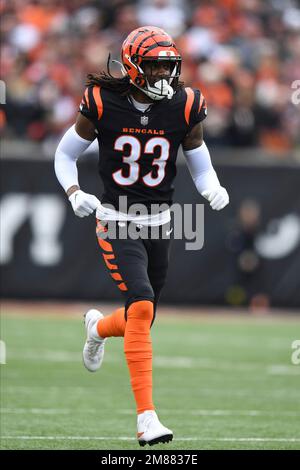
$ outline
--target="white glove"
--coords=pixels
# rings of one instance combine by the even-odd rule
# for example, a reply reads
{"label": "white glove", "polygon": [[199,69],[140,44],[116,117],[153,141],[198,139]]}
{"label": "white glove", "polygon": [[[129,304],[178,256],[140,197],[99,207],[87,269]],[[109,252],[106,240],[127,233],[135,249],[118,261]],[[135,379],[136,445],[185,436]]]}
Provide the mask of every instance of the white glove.
{"label": "white glove", "polygon": [[207,199],[210,203],[211,208],[218,211],[224,208],[229,202],[229,196],[225,188],[220,186],[218,187],[210,190],[206,190],[201,193],[202,196]]}
{"label": "white glove", "polygon": [[74,213],[79,217],[84,217],[89,215],[101,204],[97,197],[93,195],[86,193],[81,190],[76,190],[69,196],[69,200],[71,203]]}

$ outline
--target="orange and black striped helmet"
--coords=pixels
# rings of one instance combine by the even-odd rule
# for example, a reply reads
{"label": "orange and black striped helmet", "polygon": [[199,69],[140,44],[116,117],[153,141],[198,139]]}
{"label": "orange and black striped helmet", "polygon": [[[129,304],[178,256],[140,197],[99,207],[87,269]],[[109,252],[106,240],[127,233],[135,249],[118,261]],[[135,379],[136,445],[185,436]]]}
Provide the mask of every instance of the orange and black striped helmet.
{"label": "orange and black striped helmet", "polygon": [[160,99],[164,97],[161,93],[159,89],[155,89],[154,93],[157,97],[153,97],[153,88],[149,82],[147,77],[142,67],[146,61],[171,61],[170,75],[166,77],[166,80],[173,89],[176,89],[181,69],[181,56],[177,49],[175,44],[170,36],[163,29],[153,26],[144,26],[136,29],[130,33],[123,43],[121,53],[123,68],[123,73],[129,76],[131,83],[154,99]]}

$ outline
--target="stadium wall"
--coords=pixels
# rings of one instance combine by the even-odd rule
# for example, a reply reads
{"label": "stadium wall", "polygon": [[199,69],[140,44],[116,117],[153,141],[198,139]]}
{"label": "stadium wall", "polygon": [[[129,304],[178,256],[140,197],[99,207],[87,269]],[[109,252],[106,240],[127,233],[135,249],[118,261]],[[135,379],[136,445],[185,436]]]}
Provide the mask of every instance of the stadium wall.
{"label": "stadium wall", "polygon": [[[185,251],[185,240],[173,240],[168,278],[161,298],[162,302],[225,305],[247,304],[254,296],[265,296],[272,306],[300,309],[300,167],[278,165],[274,167],[234,163],[215,166],[222,183],[230,191],[231,203],[223,212],[213,212],[206,203],[204,220],[205,238],[203,249],[196,251]],[[93,217],[82,219],[75,217],[63,192],[56,181],[52,161],[4,159],[1,165],[1,268],[1,296],[7,298],[42,299],[119,300],[121,296],[104,266],[95,237],[95,222]],[[186,167],[179,165],[174,201],[183,204],[204,202],[194,187]],[[102,187],[98,177],[95,160],[90,159],[80,164],[80,180],[83,189],[100,196]]]}

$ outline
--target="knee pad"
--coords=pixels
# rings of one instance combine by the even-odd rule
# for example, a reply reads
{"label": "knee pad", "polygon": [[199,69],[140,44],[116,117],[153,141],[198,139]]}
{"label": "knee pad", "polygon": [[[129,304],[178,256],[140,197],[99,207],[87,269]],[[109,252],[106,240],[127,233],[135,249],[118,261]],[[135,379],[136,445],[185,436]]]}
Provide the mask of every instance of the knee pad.
{"label": "knee pad", "polygon": [[146,320],[150,322],[152,322],[154,314],[154,306],[153,301],[147,300],[137,300],[133,302],[132,302],[128,308],[126,314],[127,312],[127,317]]}

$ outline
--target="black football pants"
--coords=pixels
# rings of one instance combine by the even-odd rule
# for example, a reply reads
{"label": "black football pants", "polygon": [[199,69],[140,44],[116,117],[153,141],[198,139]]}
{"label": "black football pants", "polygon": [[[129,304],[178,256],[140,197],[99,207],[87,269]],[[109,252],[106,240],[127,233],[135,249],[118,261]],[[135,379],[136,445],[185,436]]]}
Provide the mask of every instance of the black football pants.
{"label": "black football pants", "polygon": [[[162,238],[162,234],[167,237],[170,227],[170,223],[159,226],[159,239],[151,239],[150,228],[143,227],[143,234],[148,233],[148,239],[141,234],[138,239],[120,239],[119,228],[116,229],[115,237],[110,238],[109,224],[106,228],[105,222],[97,221],[97,236],[105,264],[125,299],[125,317],[130,304],[139,300],[151,300],[154,304],[154,317],[152,323],[155,317],[156,309],[162,289],[165,283],[168,267],[170,247],[170,235],[166,238]],[[122,225],[127,227],[128,223],[122,223]]]}

